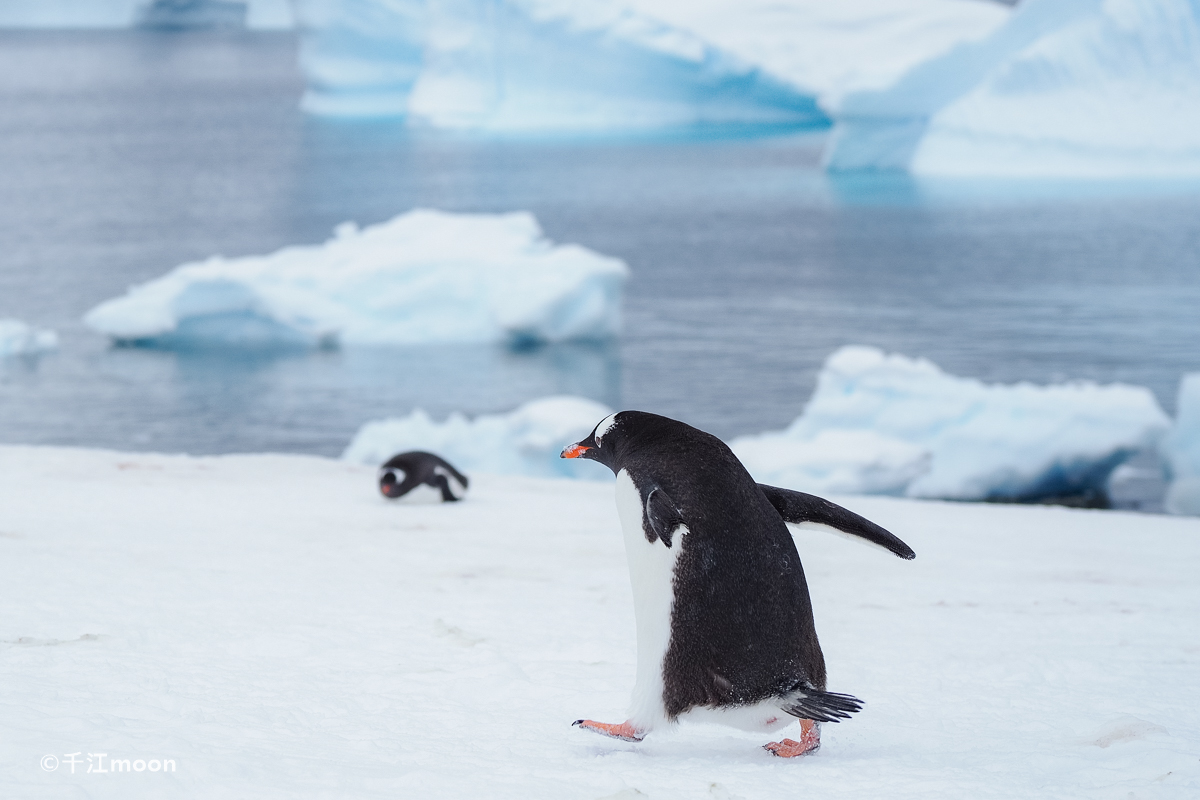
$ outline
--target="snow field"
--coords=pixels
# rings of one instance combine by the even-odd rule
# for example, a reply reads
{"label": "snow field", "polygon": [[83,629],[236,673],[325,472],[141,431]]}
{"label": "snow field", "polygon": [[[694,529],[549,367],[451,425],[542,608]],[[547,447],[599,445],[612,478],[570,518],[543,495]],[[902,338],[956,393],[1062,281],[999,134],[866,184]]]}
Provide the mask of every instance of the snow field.
{"label": "snow field", "polygon": [[[631,595],[610,484],[472,475],[472,496],[461,504],[410,507],[386,502],[376,492],[374,468],[318,458],[268,455],[197,458],[29,447],[0,447],[0,553],[7,572],[0,586],[0,656],[3,660],[0,785],[12,797],[552,797],[749,798],[804,795],[850,798],[1191,798],[1200,790],[1200,693],[1194,619],[1200,611],[1200,520],[1038,507],[951,504],[884,498],[841,499],[914,545],[914,563],[814,531],[799,538],[834,690],[855,693],[868,703],[854,721],[825,727],[823,749],[811,758],[779,761],[760,749],[765,737],[694,724],[629,745],[569,728],[576,717],[622,720],[635,668]],[[44,754],[176,759],[176,773],[100,775],[40,768]]]}
{"label": "snow field", "polygon": [[459,214],[428,210],[415,210],[361,230],[351,222],[338,226],[333,238],[320,245],[287,247],[267,255],[189,263],[93,308],[84,318],[88,326],[119,341],[170,347],[303,346],[407,344],[438,342],[515,342],[599,339],[615,336],[620,328],[620,294],[628,269],[624,263],[575,245],[556,245],[546,240],[531,213]]}

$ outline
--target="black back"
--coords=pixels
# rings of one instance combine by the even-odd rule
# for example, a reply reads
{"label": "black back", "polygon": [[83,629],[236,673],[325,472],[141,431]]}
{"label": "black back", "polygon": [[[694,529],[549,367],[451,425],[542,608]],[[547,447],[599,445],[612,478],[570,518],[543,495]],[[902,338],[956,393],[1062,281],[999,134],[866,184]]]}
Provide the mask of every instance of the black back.
{"label": "black back", "polygon": [[468,486],[468,479],[444,459],[434,454],[422,451],[411,451],[395,455],[380,467],[379,481],[380,491],[386,498],[395,499],[402,497],[416,487],[423,484],[428,485],[440,490],[443,501],[450,502],[458,500],[451,490],[446,475],[438,472],[451,474],[464,488]]}

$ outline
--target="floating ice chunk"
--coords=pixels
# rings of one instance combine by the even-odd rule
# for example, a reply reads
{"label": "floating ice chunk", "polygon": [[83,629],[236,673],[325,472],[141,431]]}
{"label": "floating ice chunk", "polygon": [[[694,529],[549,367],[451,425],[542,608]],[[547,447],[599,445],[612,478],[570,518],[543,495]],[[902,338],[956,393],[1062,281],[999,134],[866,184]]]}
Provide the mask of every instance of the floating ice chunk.
{"label": "floating ice chunk", "polygon": [[1117,384],[1104,387],[1085,382],[1040,387],[1029,384],[995,385],[949,375],[927,360],[887,354],[873,348],[853,346],[838,349],[823,365],[815,392],[801,415],[786,431],[733,441],[734,452],[745,453],[752,471],[763,480],[776,476],[796,477],[796,488],[835,486],[844,491],[903,494],[914,497],[958,499],[1024,499],[1102,491],[1110,472],[1134,452],[1154,446],[1170,422],[1148,389]]}
{"label": "floating ice chunk", "polygon": [[1161,452],[1167,464],[1172,480],[1167,493],[1165,505],[1168,511],[1175,514],[1200,515],[1200,373],[1190,373],[1182,379],[1178,397],[1176,421],[1169,434],[1162,441]]}
{"label": "floating ice chunk", "polygon": [[288,247],[267,255],[189,263],[98,306],[85,315],[86,324],[116,340],[170,347],[203,346],[373,344],[599,339],[617,335],[620,327],[620,290],[628,271],[624,263],[575,245],[556,245],[546,240],[532,214],[473,215],[417,210],[359,231],[351,222],[338,227],[334,237],[321,245]]}
{"label": "floating ice chunk", "polygon": [[471,419],[455,412],[442,422],[435,422],[421,409],[403,417],[367,422],[357,433],[343,454],[344,459],[358,463],[378,465],[397,453],[409,450],[423,450],[438,454],[469,475],[473,471],[534,476],[602,479],[612,474],[602,465],[577,459],[562,459],[558,456],[564,446],[586,437],[597,423],[613,411],[602,404],[574,396],[555,396],[532,401],[506,414],[483,415]]}
{"label": "floating ice chunk", "polygon": [[35,329],[23,322],[12,319],[0,319],[0,357],[19,355],[32,355],[55,349],[58,343],[57,334],[51,330],[43,330]]}
{"label": "floating ice chunk", "polygon": [[981,42],[964,44],[917,67],[887,89],[846,96],[826,160],[831,169],[905,169],[928,175],[1102,177],[1151,176],[1200,176],[1200,7],[1192,0],[1024,0],[1006,25]]}
{"label": "floating ice chunk", "polygon": [[822,494],[827,493],[900,495],[916,479],[929,470],[930,452],[922,446],[867,430],[826,430],[816,434],[812,439],[802,442],[774,433],[736,438],[730,444],[734,452],[756,479],[764,483]]}

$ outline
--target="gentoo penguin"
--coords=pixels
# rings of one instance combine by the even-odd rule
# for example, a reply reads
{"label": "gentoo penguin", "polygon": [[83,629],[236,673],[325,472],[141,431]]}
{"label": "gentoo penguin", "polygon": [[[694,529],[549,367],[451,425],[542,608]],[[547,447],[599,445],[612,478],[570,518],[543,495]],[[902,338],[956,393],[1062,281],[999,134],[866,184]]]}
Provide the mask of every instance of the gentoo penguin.
{"label": "gentoo penguin", "polygon": [[772,731],[800,719],[800,742],[788,738],[763,746],[777,756],[792,757],[815,751],[820,743],[820,722],[839,722],[863,706],[856,697],[826,691],[826,666],[817,636],[806,579],[787,524],[814,524],[866,539],[907,560],[916,557],[912,549],[885,529],[837,505],[809,494],[757,484],[728,447],[715,437],[678,421],[645,412],[621,411],[602,420],[587,438],[564,449],[561,456],[597,460],[616,473],[616,504],[623,532],[634,596],[638,655],[630,718],[620,725],[578,719],[573,725],[628,741],[639,741],[652,730],[688,716],[751,730]]}
{"label": "gentoo penguin", "polygon": [[410,501],[454,502],[464,498],[468,485],[468,479],[441,457],[427,452],[413,451],[399,454],[388,460],[379,470],[379,488],[384,497],[393,499],[404,498]]}

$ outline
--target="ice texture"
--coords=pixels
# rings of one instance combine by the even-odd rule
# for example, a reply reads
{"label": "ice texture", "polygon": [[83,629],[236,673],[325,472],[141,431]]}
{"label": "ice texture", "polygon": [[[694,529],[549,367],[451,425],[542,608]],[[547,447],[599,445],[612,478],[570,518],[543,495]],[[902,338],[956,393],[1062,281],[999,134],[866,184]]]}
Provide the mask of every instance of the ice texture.
{"label": "ice texture", "polygon": [[[137,23],[153,0],[0,0],[0,28],[97,29],[129,28]],[[269,30],[291,29],[295,26],[290,0],[217,0],[213,2],[189,2],[185,0],[173,0],[162,5],[180,6],[181,22],[204,22],[205,5],[235,5],[244,7],[244,26],[250,29]],[[190,12],[191,20],[186,6],[195,6]]]}
{"label": "ice texture", "polygon": [[[798,723],[770,735],[684,721],[633,745],[570,727],[575,718],[623,721],[637,667],[635,618],[628,565],[611,483],[471,474],[471,492],[464,503],[400,506],[379,496],[375,467],[306,456],[246,455],[200,458],[71,449],[0,446],[0,583],[3,723],[0,727],[0,773],[6,799],[79,797],[100,800],[192,800],[196,798],[517,800],[618,798],[662,800],[904,799],[1183,800],[1200,796],[1200,658],[1194,634],[1200,613],[1200,519],[866,497],[837,499],[911,543],[918,555],[911,563],[817,530],[796,534],[830,671],[828,688],[863,698],[868,709],[848,722],[825,726],[818,755],[789,764],[760,749],[770,738],[797,737]],[[175,759],[175,773],[87,774],[90,763],[111,770],[111,759]],[[48,754],[60,761],[53,773],[38,766]],[[65,755],[79,752],[74,775]]]}
{"label": "ice texture", "polygon": [[571,396],[552,396],[529,402],[509,413],[476,416],[473,420],[455,412],[442,422],[436,422],[419,409],[403,417],[367,422],[357,433],[343,454],[344,459],[355,463],[379,465],[397,453],[414,450],[433,452],[449,461],[466,474],[480,471],[500,474],[597,479],[611,478],[611,471],[595,462],[560,458],[560,452],[566,445],[586,438],[598,422],[613,412],[604,405],[588,399]]}
{"label": "ice texture", "polygon": [[1178,396],[1176,420],[1169,434],[1163,439],[1161,450],[1171,478],[1166,497],[1166,509],[1173,514],[1200,515],[1200,373],[1191,373],[1182,378]]}
{"label": "ice texture", "polygon": [[550,342],[611,337],[619,332],[621,287],[629,271],[624,263],[575,245],[557,245],[545,239],[533,215],[524,212],[492,215],[417,210],[360,230],[350,222],[338,227],[333,238],[321,245],[287,247],[268,255],[227,259],[220,257],[183,265],[159,278],[130,289],[126,295],[103,302],[85,315],[86,324],[118,341],[169,347],[277,345],[315,346],[447,342]]}
{"label": "ice texture", "polygon": [[887,88],[914,66],[946,53],[961,43],[985,38],[1010,18],[1011,10],[1001,3],[954,0],[709,0],[630,0],[629,4],[641,12],[692,33],[726,53],[742,59],[816,97],[823,111],[836,116],[847,93]]}
{"label": "ice texture", "polygon": [[312,113],[343,116],[408,116],[414,124],[495,132],[636,130],[700,125],[825,126],[828,121],[811,96],[694,36],[615,3],[589,0],[580,3],[474,0],[371,2],[364,0],[307,0],[299,5],[303,30],[302,63],[310,83],[302,106]]}
{"label": "ice texture", "polygon": [[58,343],[57,333],[51,330],[36,329],[21,321],[13,319],[0,319],[0,357],[23,355],[32,355],[55,349]]}
{"label": "ice texture", "polygon": [[912,497],[966,500],[999,499],[1018,500],[1102,492],[1113,469],[1137,451],[1155,447],[1170,421],[1146,388],[1117,384],[1104,386],[1083,382],[1043,386],[1028,384],[990,385],[977,380],[949,375],[927,360],[887,354],[875,348],[848,345],[830,355],[819,374],[816,389],[801,415],[784,431],[734,439],[731,446],[758,480],[804,490],[905,495]]}
{"label": "ice texture", "polygon": [[961,45],[910,70],[889,88],[847,95],[825,160],[831,169],[900,169],[927,175],[1017,177],[1175,177],[1200,175],[1200,4],[1192,0],[1024,0],[1006,24],[981,41]]}

